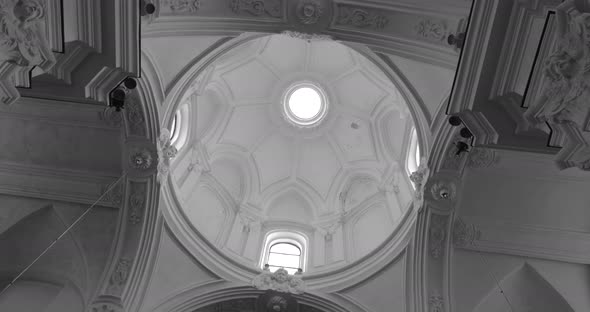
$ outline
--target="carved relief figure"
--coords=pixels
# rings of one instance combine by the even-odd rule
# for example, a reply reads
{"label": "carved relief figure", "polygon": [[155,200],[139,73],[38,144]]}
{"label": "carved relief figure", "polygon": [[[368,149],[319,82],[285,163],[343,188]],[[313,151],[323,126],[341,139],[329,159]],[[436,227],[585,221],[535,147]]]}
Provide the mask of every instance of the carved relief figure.
{"label": "carved relief figure", "polygon": [[557,10],[558,36],[561,39],[556,50],[545,62],[544,73],[547,81],[544,93],[535,106],[527,115],[534,114],[533,118],[540,122],[550,122],[555,123],[572,122],[582,127],[590,107],[586,100],[590,95],[588,91],[590,86],[590,13],[583,13],[574,18],[569,17],[565,12]]}
{"label": "carved relief figure", "polygon": [[5,61],[12,62],[18,65],[27,66],[38,65],[42,63],[42,44],[44,46],[42,28],[39,24],[45,18],[45,0],[0,0],[0,61]]}

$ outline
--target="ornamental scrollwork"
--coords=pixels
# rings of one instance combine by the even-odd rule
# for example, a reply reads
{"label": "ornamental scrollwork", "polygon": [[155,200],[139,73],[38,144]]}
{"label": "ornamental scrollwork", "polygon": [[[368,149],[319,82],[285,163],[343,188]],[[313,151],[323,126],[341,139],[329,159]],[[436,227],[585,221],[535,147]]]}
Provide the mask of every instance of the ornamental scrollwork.
{"label": "ornamental scrollwork", "polygon": [[201,6],[201,0],[163,0],[163,4],[167,5],[170,9],[171,10],[175,12],[180,12],[193,13],[199,10]]}
{"label": "ornamental scrollwork", "polygon": [[343,6],[339,10],[339,15],[337,21],[338,24],[345,25],[350,25],[359,28],[366,28],[381,29],[385,28],[389,24],[389,20],[386,16],[371,12],[363,9]]}
{"label": "ornamental scrollwork", "polygon": [[303,294],[306,290],[306,286],[301,278],[301,274],[289,275],[285,269],[281,268],[273,273],[266,267],[263,272],[255,277],[252,282],[252,286],[261,290],[273,290],[278,292],[282,292],[296,294]]}
{"label": "ornamental scrollwork", "polygon": [[231,10],[235,13],[238,14],[245,12],[255,16],[260,16],[267,15],[276,18],[280,18],[282,13],[282,8],[280,0],[231,0],[230,5]]}
{"label": "ornamental scrollwork", "polygon": [[296,8],[296,15],[302,24],[309,25],[317,23],[319,19],[323,14],[323,8],[321,2],[317,0],[300,0]]}
{"label": "ornamental scrollwork", "polygon": [[448,35],[448,31],[447,24],[441,20],[421,19],[414,27],[417,35],[423,38],[429,39],[437,41],[441,41],[445,40]]}
{"label": "ornamental scrollwork", "polygon": [[429,231],[429,245],[430,255],[435,259],[439,259],[444,253],[444,244],[446,239],[447,223],[448,217],[439,215],[432,214],[431,217],[431,223]]}

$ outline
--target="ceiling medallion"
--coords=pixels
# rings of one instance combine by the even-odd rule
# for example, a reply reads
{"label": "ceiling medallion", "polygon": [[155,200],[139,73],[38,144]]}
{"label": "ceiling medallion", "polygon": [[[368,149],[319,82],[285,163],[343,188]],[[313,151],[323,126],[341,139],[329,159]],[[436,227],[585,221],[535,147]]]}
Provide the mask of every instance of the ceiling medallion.
{"label": "ceiling medallion", "polygon": [[301,82],[293,84],[289,87],[282,98],[283,106],[283,112],[289,121],[298,126],[307,127],[315,126],[325,117],[327,110],[327,97],[322,88],[311,82]]}

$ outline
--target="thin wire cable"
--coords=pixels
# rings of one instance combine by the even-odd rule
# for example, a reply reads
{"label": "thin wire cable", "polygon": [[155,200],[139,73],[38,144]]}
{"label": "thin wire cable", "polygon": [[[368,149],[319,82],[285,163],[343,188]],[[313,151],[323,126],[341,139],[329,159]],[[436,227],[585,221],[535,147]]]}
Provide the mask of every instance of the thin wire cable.
{"label": "thin wire cable", "polygon": [[512,305],[509,300],[506,296],[503,289],[491,269],[491,267],[488,262],[486,258],[482,254],[478,249],[478,253],[482,259],[482,260],[487,268],[490,268],[488,272],[493,279],[497,286],[499,288],[502,295],[507,303],[509,307],[511,312],[514,312]]}
{"label": "thin wire cable", "polygon": [[119,179],[112,183],[94,203],[88,208],[61,234],[49,245],[45,248],[41,254],[37,257],[26,267],[0,292],[0,299],[4,292],[5,292],[23,275],[44,255],[64,236],[80,221],[90,212],[95,205],[123,179],[127,175],[124,173]]}

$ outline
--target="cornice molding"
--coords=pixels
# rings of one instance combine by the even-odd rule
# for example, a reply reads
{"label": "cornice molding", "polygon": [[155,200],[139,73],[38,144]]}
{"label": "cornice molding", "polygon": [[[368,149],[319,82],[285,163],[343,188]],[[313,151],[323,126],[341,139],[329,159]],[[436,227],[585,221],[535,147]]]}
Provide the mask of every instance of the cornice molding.
{"label": "cornice molding", "polygon": [[448,107],[447,114],[456,114],[466,110],[472,110],[475,100],[475,96],[477,91],[486,54],[486,49],[492,32],[493,20],[495,16],[495,11],[500,0],[489,0],[487,1],[473,1],[473,5],[472,9],[465,41],[465,44],[462,49],[459,65],[455,78],[455,83]]}

